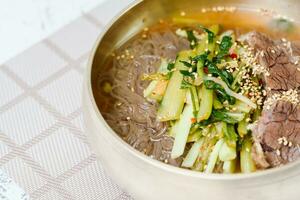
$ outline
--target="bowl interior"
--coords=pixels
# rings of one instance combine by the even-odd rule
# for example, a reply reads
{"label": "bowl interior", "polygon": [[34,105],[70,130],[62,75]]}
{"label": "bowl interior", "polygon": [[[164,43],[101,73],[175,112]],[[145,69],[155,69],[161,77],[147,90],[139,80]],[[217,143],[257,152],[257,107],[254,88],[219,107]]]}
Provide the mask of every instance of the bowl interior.
{"label": "bowl interior", "polygon": [[[102,70],[105,63],[115,49],[119,47],[144,28],[153,25],[162,19],[171,18],[174,16],[178,16],[183,10],[186,13],[195,13],[200,12],[202,8],[206,8],[216,6],[233,6],[240,8],[254,10],[258,11],[262,9],[269,9],[281,15],[295,20],[300,19],[300,14],[298,11],[300,8],[300,2],[297,0],[287,0],[283,1],[277,0],[228,0],[224,1],[220,0],[188,0],[184,1],[180,0],[146,0],[142,1],[137,1],[125,10],[124,10],[117,16],[114,19],[111,23],[107,25],[103,34],[99,39],[96,45],[94,53],[91,58],[91,66],[90,71],[88,74],[90,83],[88,83],[91,87],[93,94],[93,100],[96,105],[95,99],[99,98],[97,92],[95,92],[97,88],[97,77]],[[266,170],[269,171],[284,170],[283,168],[300,164],[300,160],[299,162],[295,162],[279,169]],[[111,128],[110,132],[115,134]],[[100,110],[96,111],[101,115]],[[100,103],[97,107],[101,107]],[[102,123],[100,119],[98,123]]]}
{"label": "bowl interior", "polygon": [[119,47],[137,33],[145,27],[151,26],[156,23],[161,19],[170,18],[173,16],[177,16],[180,12],[184,11],[186,13],[195,13],[200,12],[202,8],[217,6],[235,6],[239,8],[248,9],[259,11],[261,9],[265,9],[293,19],[299,19],[300,15],[299,11],[300,7],[300,2],[296,0],[287,0],[283,1],[277,0],[225,0],[227,1],[219,0],[184,0],[186,1],[178,0],[145,0],[143,1],[138,1],[125,10],[124,10],[109,24],[106,27],[105,33],[97,47],[94,58],[92,62],[92,84],[94,85],[97,74],[101,69],[107,58],[111,54],[113,50]]}

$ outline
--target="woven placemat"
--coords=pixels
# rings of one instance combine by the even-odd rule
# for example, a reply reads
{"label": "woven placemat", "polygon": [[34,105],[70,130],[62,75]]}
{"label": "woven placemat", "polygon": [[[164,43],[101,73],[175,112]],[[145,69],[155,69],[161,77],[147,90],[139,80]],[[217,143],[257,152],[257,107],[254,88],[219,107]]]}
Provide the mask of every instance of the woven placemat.
{"label": "woven placemat", "polygon": [[73,200],[99,200],[130,199],[105,173],[100,163],[96,162],[96,157],[89,147],[84,129],[81,105],[81,97],[83,76],[89,54],[104,25],[119,11],[133,0],[110,0],[76,20],[48,38],[40,42],[0,67],[0,169],[11,178],[33,199],[58,200],[62,199]]}

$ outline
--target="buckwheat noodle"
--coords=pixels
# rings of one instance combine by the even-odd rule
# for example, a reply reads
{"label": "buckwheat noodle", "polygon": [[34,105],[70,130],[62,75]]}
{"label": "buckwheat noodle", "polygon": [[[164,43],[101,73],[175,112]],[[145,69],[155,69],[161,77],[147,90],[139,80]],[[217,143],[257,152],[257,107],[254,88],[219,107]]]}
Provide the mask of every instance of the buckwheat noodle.
{"label": "buckwheat noodle", "polygon": [[[110,63],[98,76],[98,97],[101,102],[100,109],[108,124],[128,143],[138,150],[161,161],[168,162],[173,165],[179,165],[181,159],[174,160],[170,159],[170,153],[173,143],[173,139],[166,134],[168,127],[166,123],[161,123],[156,120],[156,112],[157,104],[147,101],[143,96],[143,90],[148,86],[149,82],[141,80],[141,76],[145,73],[149,74],[156,72],[160,64],[162,58],[169,60],[174,60],[178,51],[190,48],[187,40],[177,36],[171,28],[167,28],[157,31],[150,31],[144,39],[140,34],[115,51],[115,55]],[[106,94],[102,89],[105,82],[109,82],[112,86],[111,94]]]}

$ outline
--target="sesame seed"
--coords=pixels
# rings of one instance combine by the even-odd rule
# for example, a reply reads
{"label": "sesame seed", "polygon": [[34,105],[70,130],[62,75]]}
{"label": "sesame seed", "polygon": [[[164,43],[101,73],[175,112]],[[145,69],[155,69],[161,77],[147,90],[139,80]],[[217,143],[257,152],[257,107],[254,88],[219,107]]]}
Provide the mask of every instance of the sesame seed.
{"label": "sesame seed", "polygon": [[128,116],[128,117],[125,118],[128,120],[128,121],[132,119]]}
{"label": "sesame seed", "polygon": [[266,90],[262,90],[263,97],[264,96],[268,95],[267,94]]}
{"label": "sesame seed", "polygon": [[147,38],[147,36],[148,35],[144,34],[143,33],[142,38]]}
{"label": "sesame seed", "polygon": [[281,154],[280,150],[278,149],[277,148],[276,153],[279,157]]}
{"label": "sesame seed", "polygon": [[182,16],[186,16],[186,13],[183,11],[181,11],[180,15]]}
{"label": "sesame seed", "polygon": [[150,28],[146,27],[143,29],[145,32],[149,31],[149,29]]}
{"label": "sesame seed", "polygon": [[265,55],[263,51],[261,51],[260,54],[263,58]]}
{"label": "sesame seed", "polygon": [[232,6],[230,7],[226,7],[225,10],[229,12],[234,12],[238,9],[236,7]]}
{"label": "sesame seed", "polygon": [[125,58],[125,55],[121,55],[121,58]]}
{"label": "sesame seed", "polygon": [[291,141],[290,141],[288,145],[288,147],[292,147],[292,145],[293,145]]}
{"label": "sesame seed", "polygon": [[283,141],[283,145],[286,146],[288,145],[288,142],[286,137],[282,137]]}
{"label": "sesame seed", "polygon": [[217,11],[221,12],[225,10],[225,8],[221,6],[218,6],[217,9]]}
{"label": "sesame seed", "polygon": [[269,105],[270,106],[274,104],[278,101],[280,100],[287,101],[293,104],[298,105],[298,103],[299,103],[297,90],[294,90],[290,89],[290,90],[282,92],[276,93],[274,94],[265,101],[265,105]]}

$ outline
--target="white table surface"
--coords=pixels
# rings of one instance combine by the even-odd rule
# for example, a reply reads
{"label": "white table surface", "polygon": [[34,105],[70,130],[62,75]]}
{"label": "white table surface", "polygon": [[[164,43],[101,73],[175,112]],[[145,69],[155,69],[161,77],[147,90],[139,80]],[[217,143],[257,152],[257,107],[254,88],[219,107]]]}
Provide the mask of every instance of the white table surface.
{"label": "white table surface", "polygon": [[78,17],[82,15],[82,13],[87,12],[107,0],[0,0],[0,42],[1,46],[0,51],[0,64],[1,64],[17,55],[34,44],[45,38]]}

